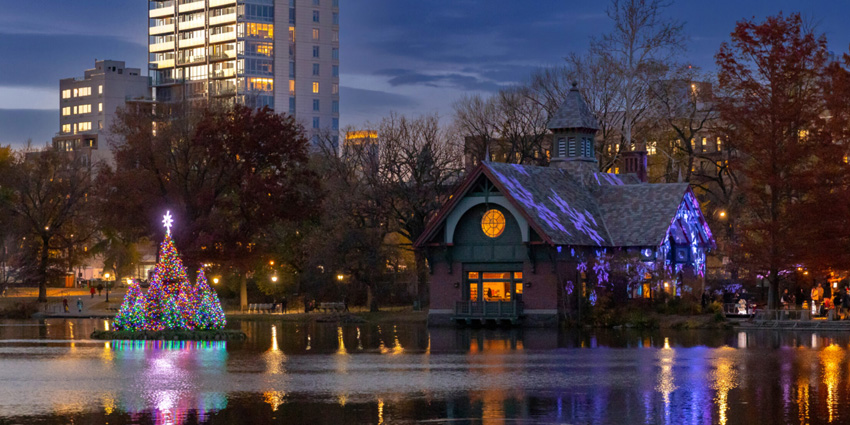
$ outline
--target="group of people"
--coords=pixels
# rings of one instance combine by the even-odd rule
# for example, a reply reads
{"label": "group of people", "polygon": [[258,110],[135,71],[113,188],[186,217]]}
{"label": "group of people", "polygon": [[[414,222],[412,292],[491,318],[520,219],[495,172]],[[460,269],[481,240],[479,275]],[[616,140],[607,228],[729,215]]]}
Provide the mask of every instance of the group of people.
{"label": "group of people", "polygon": [[[821,284],[816,284],[812,289],[810,293],[810,298],[811,304],[807,305],[805,299],[802,304],[803,309],[811,308],[812,314],[822,316],[828,315],[830,311],[834,311],[835,318],[839,320],[850,319],[850,292],[847,287],[833,290],[831,296],[824,296],[824,289]],[[788,289],[785,289],[780,299],[783,308],[787,309],[796,305],[796,298],[793,294],[789,294]]]}

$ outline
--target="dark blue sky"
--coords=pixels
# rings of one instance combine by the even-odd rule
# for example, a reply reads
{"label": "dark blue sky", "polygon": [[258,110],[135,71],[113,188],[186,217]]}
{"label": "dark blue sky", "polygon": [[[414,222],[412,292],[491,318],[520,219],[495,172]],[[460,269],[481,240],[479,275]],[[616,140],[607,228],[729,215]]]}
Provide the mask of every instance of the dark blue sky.
{"label": "dark blue sky", "polygon": [[[432,0],[427,2],[396,0],[340,0],[341,86],[341,120],[343,126],[375,121],[392,110],[415,114],[435,111],[448,119],[453,101],[465,93],[489,93],[505,85],[523,81],[535,68],[559,64],[568,53],[584,51],[591,36],[606,32],[611,24],[605,16],[606,1],[552,0]],[[0,16],[0,125],[0,144],[19,144],[31,137],[37,144],[47,141],[58,128],[58,79],[80,75],[93,65],[94,58],[125,60],[131,66],[144,68],[146,57],[146,0],[33,0],[6,7]],[[828,36],[831,51],[846,53],[850,44],[850,28],[846,25],[850,4],[835,0],[786,1],[778,0],[748,0],[678,1],[668,10],[669,15],[685,22],[690,48],[682,59],[712,70],[714,53],[740,19],[754,16],[759,19],[775,13],[799,11]]]}

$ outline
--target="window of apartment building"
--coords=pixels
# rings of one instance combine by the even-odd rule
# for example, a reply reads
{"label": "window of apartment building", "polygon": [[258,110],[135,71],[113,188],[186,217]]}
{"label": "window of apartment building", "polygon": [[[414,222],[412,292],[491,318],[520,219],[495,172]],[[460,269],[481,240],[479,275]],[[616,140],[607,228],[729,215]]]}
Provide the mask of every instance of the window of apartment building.
{"label": "window of apartment building", "polygon": [[62,91],[62,99],[67,99],[71,98],[71,90],[69,89]]}
{"label": "window of apartment building", "polygon": [[67,116],[71,115],[71,108],[69,107],[63,107],[62,110],[62,116]]}
{"label": "window of apartment building", "polygon": [[312,85],[312,91],[314,94],[318,94],[319,92],[319,82],[313,82]]}
{"label": "window of apartment building", "polygon": [[296,62],[290,61],[289,64],[289,77],[291,78],[295,78],[296,73],[295,68],[296,70],[295,63]]}
{"label": "window of apartment building", "polygon": [[221,56],[231,58],[235,57],[236,53],[251,56],[272,57],[274,52],[274,44],[269,42],[249,41],[243,41],[238,44],[238,46],[232,43],[221,45],[210,46],[211,56]]}
{"label": "window of apartment building", "polygon": [[338,113],[339,111],[339,101],[334,100],[333,102],[332,100],[332,112],[334,113]]}
{"label": "window of apartment building", "polygon": [[289,10],[289,23],[291,24],[295,24],[296,22],[296,20],[295,15],[296,17],[295,9],[294,7],[290,7]]}
{"label": "window of apartment building", "polygon": [[[249,19],[270,22],[272,22],[274,17],[274,7],[272,6],[255,5],[251,4],[246,4],[244,5],[240,5],[240,9],[241,15]],[[235,9],[229,6],[228,8],[220,9],[222,15],[227,14],[234,13]]]}
{"label": "window of apartment building", "polygon": [[98,129],[102,130],[103,128],[103,122],[102,120],[98,120]]}
{"label": "window of apartment building", "polygon": [[88,131],[92,129],[92,123],[90,122],[81,122],[80,124],[79,122],[78,129],[80,131]]}
{"label": "window of apartment building", "polygon": [[312,64],[312,74],[313,76],[317,76],[320,75],[320,64],[316,63]]}
{"label": "window of apartment building", "polygon": [[312,51],[312,57],[315,58],[319,58],[319,46],[313,46]]}
{"label": "window of apartment building", "polygon": [[332,68],[332,76],[335,77],[339,77],[339,66],[337,65],[333,65]]}
{"label": "window of apartment building", "polygon": [[66,133],[66,134],[71,132],[71,124],[63,124],[62,127],[62,133]]}
{"label": "window of apartment building", "polygon": [[335,42],[339,42],[339,32],[337,31],[332,31],[332,41]]}
{"label": "window of apartment building", "polygon": [[717,137],[716,144],[716,148],[718,152],[720,152],[722,147],[722,141],[721,137]]}
{"label": "window of apartment building", "polygon": [[313,11],[313,22],[318,23],[320,22],[320,12],[318,11]]}
{"label": "window of apartment building", "polygon": [[91,96],[91,87],[81,87],[83,88],[79,88],[79,97]]}
{"label": "window of apartment building", "polygon": [[702,149],[702,151],[706,151],[707,145],[707,138],[705,137],[703,137],[701,141]]}
{"label": "window of apartment building", "polygon": [[319,40],[319,29],[317,28],[313,28],[312,31],[312,40],[317,41]]}
{"label": "window of apartment building", "polygon": [[237,70],[240,74],[243,73],[258,75],[273,76],[273,59],[259,59],[249,58],[238,61],[238,65]]}
{"label": "window of apartment building", "polygon": [[72,111],[73,116],[78,114],[78,106],[73,106]]}
{"label": "window of apartment building", "polygon": [[244,37],[254,37],[264,39],[274,39],[274,28],[273,24],[251,23],[242,23],[239,28],[242,33],[237,36]]}
{"label": "window of apartment building", "polygon": [[337,130],[339,129],[339,119],[337,118],[333,118],[332,121],[332,129]]}
{"label": "window of apartment building", "polygon": [[315,129],[319,129],[320,127],[320,118],[318,117],[313,117],[312,128]]}
{"label": "window of apartment building", "polygon": [[332,6],[336,8],[340,7],[339,6],[339,0],[333,0],[332,2]]}
{"label": "window of apartment building", "polygon": [[318,0],[312,0],[312,4],[315,6],[319,6],[320,5],[320,1]]}
{"label": "window of apartment building", "polygon": [[289,100],[289,113],[290,115],[294,115],[295,113],[295,109],[296,101],[294,97],[290,97]]}
{"label": "window of apartment building", "polygon": [[337,60],[339,59],[339,49],[337,48],[333,48],[332,51],[332,59]]}
{"label": "window of apartment building", "polygon": [[80,105],[79,108],[78,113],[80,114],[84,114],[91,113],[91,104],[86,104],[88,105]]}
{"label": "window of apartment building", "polygon": [[247,89],[250,91],[273,91],[273,79],[269,78],[247,78]]}
{"label": "window of apartment building", "polygon": [[295,95],[295,80],[291,79],[289,81],[289,89],[290,95]]}
{"label": "window of apartment building", "polygon": [[332,86],[332,94],[338,94],[339,92],[339,86],[337,83],[333,83]]}
{"label": "window of apartment building", "polygon": [[332,15],[332,21],[333,25],[339,25],[339,14],[335,12]]}
{"label": "window of apartment building", "polygon": [[320,100],[318,99],[313,99],[313,111],[317,111],[317,113],[320,109]]}
{"label": "window of apartment building", "polygon": [[103,85],[99,85],[98,88],[98,94],[101,95],[103,94]]}
{"label": "window of apartment building", "polygon": [[74,88],[76,89],[73,89],[73,97],[78,97],[78,93],[79,93],[78,89]]}
{"label": "window of apartment building", "polygon": [[657,152],[657,141],[651,141],[647,143],[647,154],[650,155],[655,155]]}
{"label": "window of apartment building", "polygon": [[291,42],[295,42],[296,40],[296,35],[295,28],[294,26],[290,26],[289,29],[289,41]]}

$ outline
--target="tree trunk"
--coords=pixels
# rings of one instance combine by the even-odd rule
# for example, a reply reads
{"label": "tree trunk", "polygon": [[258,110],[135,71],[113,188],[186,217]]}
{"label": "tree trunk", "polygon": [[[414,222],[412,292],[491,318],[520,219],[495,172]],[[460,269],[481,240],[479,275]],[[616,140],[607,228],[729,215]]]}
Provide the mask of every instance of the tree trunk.
{"label": "tree trunk", "polygon": [[770,273],[768,295],[768,309],[773,310],[778,309],[778,272],[775,270],[771,270]]}
{"label": "tree trunk", "polygon": [[375,312],[379,311],[378,305],[376,300],[374,296],[374,292],[372,284],[366,284],[367,294],[367,299],[366,303],[368,308],[370,312]]}
{"label": "tree trunk", "polygon": [[39,266],[39,288],[38,303],[47,302],[46,292],[47,276],[47,270],[49,255],[49,237],[42,237],[43,244],[42,245],[42,249]]}
{"label": "tree trunk", "polygon": [[247,287],[247,279],[244,275],[240,275],[239,280],[240,278],[240,307],[241,311],[246,311],[248,306]]}
{"label": "tree trunk", "polygon": [[425,254],[422,250],[417,249],[414,253],[416,273],[416,295],[420,308],[428,304],[428,296],[429,292],[427,286],[427,269]]}

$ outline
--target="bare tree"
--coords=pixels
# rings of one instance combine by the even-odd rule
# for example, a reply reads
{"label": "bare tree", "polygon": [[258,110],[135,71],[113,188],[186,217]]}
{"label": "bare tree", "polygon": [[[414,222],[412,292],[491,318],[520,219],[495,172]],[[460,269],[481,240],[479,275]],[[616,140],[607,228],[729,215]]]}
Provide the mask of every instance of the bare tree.
{"label": "bare tree", "polygon": [[66,153],[49,149],[42,152],[31,154],[19,153],[12,168],[3,177],[4,185],[11,193],[3,205],[7,212],[20,218],[27,234],[31,236],[34,243],[28,246],[32,247],[38,258],[35,274],[39,288],[38,302],[46,302],[46,288],[50,263],[50,251],[57,248],[56,243],[60,238],[71,244],[83,233],[73,231],[82,229],[90,220],[88,196],[91,190],[91,171],[86,162]]}

